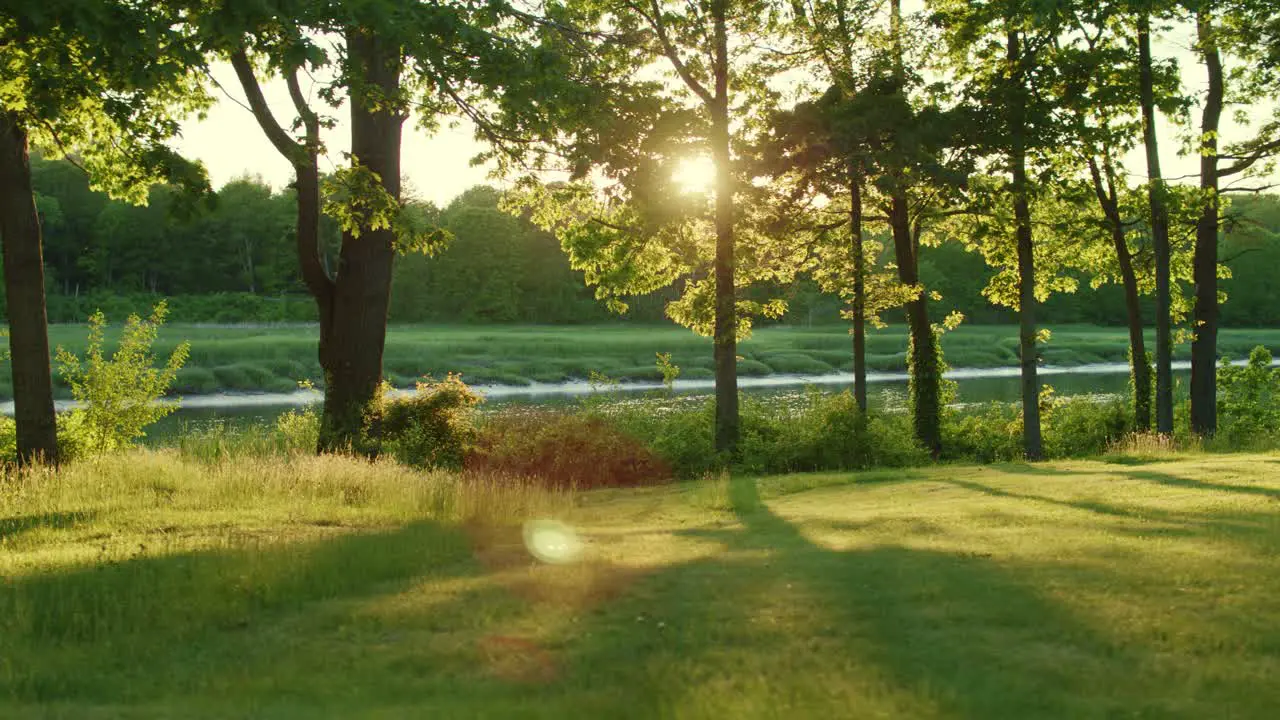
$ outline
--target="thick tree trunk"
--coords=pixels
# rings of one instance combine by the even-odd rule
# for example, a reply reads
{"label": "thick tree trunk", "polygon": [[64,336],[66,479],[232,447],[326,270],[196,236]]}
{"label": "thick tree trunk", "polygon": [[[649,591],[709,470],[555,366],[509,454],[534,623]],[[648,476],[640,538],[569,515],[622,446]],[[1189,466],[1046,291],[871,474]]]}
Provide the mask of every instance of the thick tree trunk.
{"label": "thick tree trunk", "polygon": [[1154,85],[1149,22],[1149,16],[1140,12],[1138,19],[1138,33],[1140,100],[1143,118],[1143,133],[1149,181],[1148,185],[1156,284],[1156,426],[1159,433],[1168,434],[1173,432],[1171,292],[1171,279],[1169,225],[1155,123]]}
{"label": "thick tree trunk", "polygon": [[1089,163],[1094,189],[1109,226],[1120,272],[1125,302],[1130,345],[1131,378],[1134,385],[1133,405],[1136,431],[1147,431],[1151,424],[1151,368],[1146,351],[1141,312],[1140,296],[1132,254],[1128,247],[1115,182],[1115,174],[1109,157],[1104,157],[1105,181],[1095,159],[1090,158]]}
{"label": "thick tree trunk", "polygon": [[734,207],[728,111],[728,66],[726,6],[725,0],[713,4],[715,53],[714,64],[715,90],[711,106],[712,126],[711,141],[713,158],[716,169],[715,206],[716,253],[714,268],[715,286],[714,347],[716,412],[715,417],[715,447],[718,452],[736,454],[739,435],[739,417],[736,339],[737,326],[735,276]]}
{"label": "thick tree trunk", "polygon": [[[344,232],[339,270],[334,291],[330,336],[324,340],[330,364],[326,369],[325,402],[321,423],[320,444],[321,451],[354,451],[372,455],[378,453],[377,429],[369,426],[379,398],[394,252],[394,230],[365,230],[357,237]],[[351,99],[352,153],[354,160],[378,175],[385,190],[398,201],[400,193],[400,151],[403,116],[393,109],[374,104],[368,96],[398,98],[402,57],[400,48],[378,37],[353,29],[347,33],[347,55],[369,90]]]}
{"label": "thick tree trunk", "polygon": [[27,135],[19,120],[0,111],[0,236],[3,242],[4,278],[7,304],[18,461],[23,464],[39,461],[57,463],[56,415],[53,401],[52,378],[47,327],[41,229],[32,189]]}
{"label": "thick tree trunk", "polygon": [[1199,435],[1212,436],[1217,427],[1216,403],[1217,342],[1218,322],[1218,287],[1217,283],[1219,208],[1218,132],[1224,97],[1224,74],[1210,16],[1203,8],[1197,16],[1197,30],[1201,54],[1208,72],[1208,90],[1201,122],[1200,187],[1204,195],[1204,206],[1197,222],[1193,267],[1195,294],[1190,386],[1191,402],[1191,430]]}
{"label": "thick tree trunk", "polygon": [[[941,385],[939,347],[929,320],[927,298],[922,291],[917,298],[907,303],[906,310],[909,332],[909,390],[915,433],[918,440],[936,459],[941,453]],[[894,174],[896,183],[890,198],[890,223],[900,283],[913,286],[919,286],[917,246],[911,227],[904,174],[900,172]],[[901,92],[905,92],[901,14],[901,0],[891,0],[890,9],[893,73]]]}
{"label": "thick tree trunk", "polygon": [[1026,153],[1025,100],[1021,69],[1021,35],[1016,31],[1009,31],[1007,38],[1007,50],[1012,76],[1017,79],[1010,104],[1010,156],[1017,253],[1019,305],[1019,334],[1023,420],[1024,453],[1028,460],[1039,460],[1043,455],[1039,406],[1038,358],[1037,341],[1034,254],[1033,239],[1026,170]]}
{"label": "thick tree trunk", "polygon": [[[938,346],[928,315],[927,296],[923,292],[905,305],[909,332],[909,390],[915,433],[918,440],[935,458],[941,453],[941,426],[940,367]],[[900,283],[912,286],[919,286],[918,257],[909,218],[907,198],[902,190],[896,188],[890,195],[890,222]]]}
{"label": "thick tree trunk", "polygon": [[867,410],[866,362],[866,330],[865,263],[863,225],[862,178],[856,169],[850,169],[849,178],[851,207],[850,211],[851,249],[853,256],[854,288],[853,309],[853,355],[854,389],[855,400],[860,411],[865,414]]}

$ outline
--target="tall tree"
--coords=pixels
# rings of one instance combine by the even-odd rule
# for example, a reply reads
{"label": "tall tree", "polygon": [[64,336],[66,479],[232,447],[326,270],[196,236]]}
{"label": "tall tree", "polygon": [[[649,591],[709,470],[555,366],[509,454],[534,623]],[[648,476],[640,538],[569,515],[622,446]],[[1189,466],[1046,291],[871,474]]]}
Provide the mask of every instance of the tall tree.
{"label": "tall tree", "polygon": [[[558,21],[549,16],[535,16],[510,4],[370,0],[342,5],[294,0],[279,0],[279,6],[230,7],[211,16],[205,33],[212,46],[229,56],[259,124],[275,146],[294,165],[298,194],[297,248],[304,279],[317,304],[321,318],[320,361],[325,377],[325,401],[319,443],[320,451],[354,450],[370,454],[378,453],[377,413],[394,256],[401,251],[435,252],[448,237],[401,195],[401,137],[404,123],[415,113],[423,127],[435,128],[443,117],[467,118],[495,149],[523,140],[506,133],[507,128],[541,120],[542,95],[580,79],[562,60]],[[351,128],[350,163],[320,184],[316,168],[323,122],[301,94],[297,73],[306,66],[325,66],[332,78],[320,94],[337,106],[345,98]],[[294,139],[270,113],[255,75],[251,53],[267,58],[267,67],[284,77],[304,133]],[[317,237],[320,211],[336,219],[343,230],[336,269],[327,273]],[[316,37],[325,37],[341,48],[334,58],[319,50]]]}
{"label": "tall tree", "polygon": [[10,3],[0,16],[0,46],[4,50],[0,81],[0,227],[2,233],[19,461],[57,461],[56,424],[52,395],[41,228],[32,192],[29,148],[34,145],[56,155],[75,151],[97,186],[144,202],[146,185],[168,177],[194,187],[207,186],[202,172],[182,161],[162,144],[177,131],[176,118],[202,102],[204,96],[191,81],[190,71],[200,60],[188,40],[189,28],[182,22],[182,2],[152,7],[109,0],[86,2],[55,1]]}
{"label": "tall tree", "polygon": [[1010,178],[1005,188],[1011,207],[1016,266],[1024,452],[1030,460],[1043,456],[1039,405],[1037,301],[1037,253],[1032,216],[1033,181],[1029,172],[1032,163],[1057,145],[1061,120],[1056,98],[1044,89],[1055,85],[1057,69],[1051,55],[1062,32],[1064,3],[1026,3],[1015,0],[975,3],[962,3],[945,0],[936,3],[935,19],[941,23],[951,45],[951,69],[964,80],[965,92],[980,105],[992,131],[988,144]]}
{"label": "tall tree", "polygon": [[1137,12],[1136,25],[1137,29],[1139,94],[1143,123],[1143,141],[1147,168],[1150,220],[1155,262],[1156,322],[1156,428],[1159,433],[1168,434],[1173,431],[1171,283],[1171,255],[1167,198],[1160,162],[1159,145],[1156,123],[1155,80],[1155,67],[1151,47],[1151,21],[1153,13],[1152,3],[1140,3]]}
{"label": "tall tree", "polygon": [[[782,303],[753,303],[740,298],[737,289],[759,279],[795,273],[795,252],[775,243],[743,242],[750,232],[756,208],[737,200],[752,190],[734,153],[734,143],[743,144],[775,98],[766,84],[777,68],[779,53],[763,46],[777,7],[757,0],[710,0],[704,4],[665,0],[577,0],[568,5],[599,23],[582,36],[592,38],[586,54],[602,58],[615,90],[592,107],[565,112],[560,130],[573,138],[562,146],[574,183],[547,189],[528,184],[523,205],[538,207],[533,216],[543,227],[556,228],[576,268],[584,271],[602,299],[652,292],[677,282],[685,286],[681,299],[666,306],[670,318],[713,336],[716,385],[714,441],[716,449],[731,456],[738,442],[737,341],[748,330],[752,311],[782,314]],[[670,175],[697,154],[710,159],[712,170],[708,192],[681,198]],[[593,172],[600,185],[582,181]],[[666,77],[652,79],[659,68]]]}
{"label": "tall tree", "polygon": [[[1260,42],[1275,25],[1275,18],[1257,14],[1257,6],[1249,0],[1203,0],[1195,6],[1196,39],[1195,48],[1207,75],[1199,133],[1201,211],[1195,225],[1193,325],[1191,383],[1191,430],[1197,434],[1211,437],[1217,430],[1217,341],[1219,318],[1219,238],[1221,209],[1219,180],[1255,169],[1258,163],[1280,154],[1280,117],[1271,119],[1250,139],[1225,149],[1220,141],[1223,110],[1230,100],[1234,104],[1256,103],[1263,99],[1277,100],[1276,80],[1280,78],[1269,54],[1272,50]],[[1224,51],[1244,62],[1234,77],[1224,69]],[[1228,81],[1236,82],[1234,97],[1228,97]],[[1224,157],[1235,162],[1228,166],[1219,166]]]}

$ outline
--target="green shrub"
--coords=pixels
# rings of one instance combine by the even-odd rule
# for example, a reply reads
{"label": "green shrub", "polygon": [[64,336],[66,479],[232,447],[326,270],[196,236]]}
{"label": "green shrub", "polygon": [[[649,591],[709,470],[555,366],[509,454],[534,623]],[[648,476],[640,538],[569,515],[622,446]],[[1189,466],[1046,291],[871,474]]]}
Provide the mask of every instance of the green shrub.
{"label": "green shrub", "polygon": [[16,425],[13,419],[0,414],[0,465],[16,460],[17,454],[16,429]]}
{"label": "green shrub", "polygon": [[105,316],[99,311],[89,318],[89,333],[85,360],[60,347],[56,350],[60,376],[67,381],[75,398],[84,406],[60,417],[61,434],[67,446],[62,453],[65,458],[112,451],[131,445],[145,434],[146,427],[174,411],[176,405],[157,403],[173,383],[188,354],[189,346],[184,342],[175,349],[164,366],[157,369],[152,347],[168,309],[163,301],[155,306],[147,321],[131,314],[126,322],[116,351],[108,360],[103,354]]}
{"label": "green shrub", "polygon": [[1247,365],[1240,367],[1231,365],[1229,359],[1224,357],[1217,373],[1218,438],[1227,445],[1252,445],[1280,435],[1280,368],[1272,368],[1272,355],[1265,347],[1257,346],[1250,354]]}
{"label": "green shrub", "polygon": [[1054,398],[1042,418],[1044,433],[1044,449],[1047,457],[1076,457],[1102,455],[1127,435],[1133,423],[1132,409],[1124,399],[1109,399],[1100,401],[1086,397],[1067,398]]}
{"label": "green shrub", "polygon": [[909,419],[903,415],[863,415],[850,391],[830,395],[812,387],[806,392],[801,406],[792,412],[783,411],[766,401],[744,398],[739,466],[745,471],[755,473],[776,473],[821,470],[845,470],[875,467],[897,467],[924,463],[928,456],[915,441]]}
{"label": "green shrub", "polygon": [[317,448],[320,425],[320,409],[315,406],[309,406],[304,408],[283,413],[276,419],[275,428],[275,433],[279,438],[283,449],[290,452],[312,452]]}
{"label": "green shrub", "polygon": [[441,382],[419,382],[415,393],[407,397],[384,401],[377,421],[383,452],[390,455],[403,464],[426,469],[461,469],[467,452],[477,439],[473,416],[475,406],[481,402],[481,397],[474,392],[456,375],[450,374]]}
{"label": "green shrub", "polygon": [[993,402],[976,407],[945,413],[942,428],[942,455],[943,459],[976,461],[985,463],[1014,460],[1023,457],[1022,422],[1021,413],[1017,406],[1007,403]]}
{"label": "green shrub", "polygon": [[623,432],[639,440],[667,464],[677,476],[683,479],[697,478],[706,473],[723,467],[725,463],[715,449],[713,442],[714,400],[708,399],[703,402],[673,406],[655,401],[639,402],[612,411],[611,420]]}

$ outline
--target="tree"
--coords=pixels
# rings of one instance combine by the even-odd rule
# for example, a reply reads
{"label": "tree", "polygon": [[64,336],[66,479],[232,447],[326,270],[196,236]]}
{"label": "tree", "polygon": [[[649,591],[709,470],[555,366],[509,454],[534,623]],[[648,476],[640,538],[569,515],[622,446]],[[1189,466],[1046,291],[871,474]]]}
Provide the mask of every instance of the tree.
{"label": "tree", "polygon": [[1001,191],[1007,193],[1011,207],[1017,271],[1016,277],[1022,395],[1024,451],[1029,460],[1042,456],[1039,399],[1036,309],[1037,267],[1031,203],[1035,190],[1028,166],[1046,149],[1054,148],[1061,131],[1054,96],[1041,90],[1055,84],[1056,67],[1050,56],[1062,29],[1064,7],[1059,3],[984,2],[980,3],[958,3],[947,0],[937,3],[935,16],[942,25],[951,45],[951,68],[965,79],[965,92],[979,104],[993,134],[987,141],[1010,178]]}
{"label": "tree", "polygon": [[57,461],[56,430],[47,330],[42,236],[32,188],[29,148],[33,145],[53,154],[77,150],[86,169],[99,187],[144,202],[146,185],[167,177],[192,187],[207,186],[202,174],[168,150],[162,143],[176,131],[175,119],[204,100],[188,73],[198,60],[187,40],[179,2],[152,7],[108,0],[83,1],[21,2],[0,14],[0,42],[4,59],[0,80],[0,209],[19,461]]}
{"label": "tree", "polygon": [[[865,341],[863,327],[868,314],[862,233],[865,183],[877,190],[893,240],[898,278],[896,297],[906,304],[910,338],[911,402],[917,439],[937,456],[941,449],[941,356],[928,310],[928,295],[920,283],[919,239],[923,217],[934,210],[937,186],[959,181],[954,172],[949,175],[941,157],[965,125],[961,115],[942,113],[936,105],[920,99],[922,80],[907,68],[908,34],[898,0],[889,2],[888,35],[873,30],[874,4],[842,1],[797,6],[795,23],[805,45],[824,67],[832,87],[815,107],[818,111],[813,141],[799,159],[811,163],[836,157],[836,174],[826,185],[843,188],[848,195],[853,263],[851,292],[854,329],[855,380],[860,406],[865,408]],[[869,302],[884,303],[884,297]]]}
{"label": "tree", "polygon": [[[1235,3],[1230,0],[1204,0],[1195,6],[1196,50],[1207,73],[1207,86],[1202,109],[1199,138],[1201,212],[1195,224],[1194,303],[1191,382],[1191,430],[1199,435],[1212,436],[1217,430],[1217,340],[1219,317],[1219,277],[1220,181],[1224,178],[1247,172],[1260,162],[1280,154],[1280,114],[1265,125],[1252,138],[1225,150],[1220,145],[1220,129],[1224,105],[1257,101],[1258,97],[1275,96],[1276,69],[1269,63],[1268,48],[1255,44],[1276,21],[1253,14],[1256,6],[1250,2]],[[1232,52],[1249,65],[1233,76],[1224,70],[1223,51]],[[1228,80],[1240,83],[1232,97],[1228,97]],[[1224,158],[1235,161],[1225,168],[1218,163]]]}
{"label": "tree", "polygon": [[[300,0],[279,0],[277,6],[233,7],[211,15],[204,31],[209,47],[229,54],[259,123],[278,150],[294,163],[298,192],[298,251],[304,279],[321,312],[320,363],[325,376],[325,399],[318,450],[378,453],[377,417],[393,262],[396,253],[440,250],[448,237],[401,195],[400,147],[403,124],[416,113],[421,126],[431,130],[445,117],[466,117],[497,152],[524,139],[507,134],[507,128],[542,122],[544,97],[558,98],[582,76],[566,63],[556,5],[540,17],[507,4],[424,2],[413,0],[371,0],[342,4]],[[298,87],[297,73],[303,66],[326,66],[333,76],[320,95],[336,106],[344,95],[351,122],[350,163],[317,187],[315,170],[321,119],[307,107]],[[250,50],[267,58],[269,67],[284,76],[305,134],[301,140],[290,137],[266,107],[251,63]],[[343,229],[336,272],[326,273],[316,242],[317,205]],[[341,47],[335,58],[321,51],[314,38],[325,37]]]}
{"label": "tree", "polygon": [[[569,6],[598,24],[584,25],[582,53],[592,58],[604,88],[591,106],[567,109],[556,129],[570,138],[555,143],[573,182],[548,188],[529,181],[519,207],[532,208],[534,221],[557,232],[573,263],[614,307],[622,310],[621,296],[651,293],[678,282],[683,284],[683,296],[666,307],[671,319],[713,336],[716,381],[715,448],[725,454],[735,453],[738,437],[737,340],[749,330],[751,314],[782,315],[782,301],[758,303],[739,298],[739,289],[754,282],[793,276],[802,252],[782,246],[757,231],[768,209],[739,200],[747,195],[764,196],[749,184],[734,154],[734,144],[746,146],[766,108],[775,100],[765,81],[776,72],[779,54],[760,43],[772,25],[775,7],[762,1],[714,0],[702,4],[665,1],[577,0]],[[700,151],[710,158],[714,172],[709,193],[679,193],[672,172]],[[647,80],[658,66],[667,72],[664,80]],[[593,171],[604,188],[583,180]]]}

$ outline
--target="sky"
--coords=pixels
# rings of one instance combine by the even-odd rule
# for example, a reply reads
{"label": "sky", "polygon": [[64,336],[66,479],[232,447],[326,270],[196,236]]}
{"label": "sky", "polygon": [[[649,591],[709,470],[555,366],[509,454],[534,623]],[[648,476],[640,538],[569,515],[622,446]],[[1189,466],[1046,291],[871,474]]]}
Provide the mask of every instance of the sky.
{"label": "sky", "polygon": [[[204,119],[191,118],[183,126],[178,148],[185,156],[204,161],[215,188],[241,176],[257,176],[279,190],[293,180],[290,164],[271,146],[244,103],[244,97],[230,64],[219,64],[212,68],[217,102]],[[489,167],[472,166],[471,159],[483,149],[469,125],[442,127],[430,135],[409,122],[404,127],[401,170],[407,180],[406,190],[416,199],[429,201],[442,207],[471,186],[484,183],[500,184],[489,177]],[[1162,170],[1167,179],[1195,184],[1199,157],[1177,155],[1179,144],[1172,127],[1163,122],[1160,128]],[[1203,70],[1195,61],[1181,32],[1162,39],[1156,46],[1156,54],[1178,57],[1187,89],[1198,93],[1204,86]],[[329,157],[321,160],[321,171],[332,170],[349,148],[349,126],[344,109],[330,110],[339,124],[323,134]],[[264,82],[264,92],[280,123],[288,124],[293,119],[293,108],[283,81]],[[1145,181],[1145,161],[1139,150],[1125,156],[1124,163],[1137,183]],[[1247,136],[1230,120],[1231,108],[1224,114],[1222,136],[1227,142]],[[1255,107],[1251,113],[1256,119],[1275,112],[1275,108]],[[1199,110],[1193,111],[1193,117],[1198,123]],[[318,100],[312,107],[325,107]],[[1280,182],[1275,174],[1269,181]]]}

